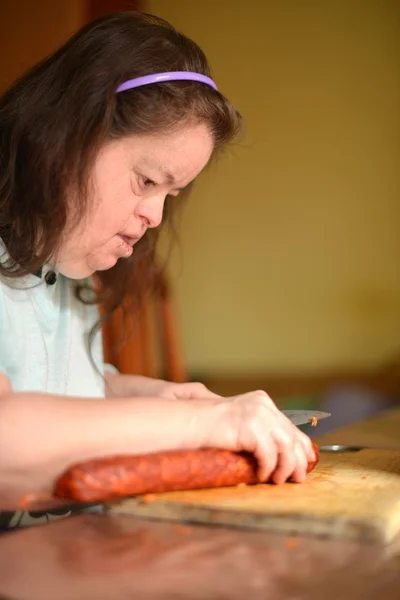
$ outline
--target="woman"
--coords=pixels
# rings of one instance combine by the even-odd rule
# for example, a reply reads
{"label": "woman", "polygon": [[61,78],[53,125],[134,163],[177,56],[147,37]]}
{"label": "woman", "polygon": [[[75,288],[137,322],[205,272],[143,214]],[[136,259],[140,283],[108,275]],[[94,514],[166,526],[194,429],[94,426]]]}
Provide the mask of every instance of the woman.
{"label": "woman", "polygon": [[[200,384],[175,384],[115,373],[102,365],[101,342],[96,305],[102,300],[112,309],[119,305],[125,289],[134,284],[139,299],[150,282],[156,237],[163,218],[180,204],[180,196],[214,156],[240,130],[240,116],[210,78],[208,63],[198,46],[157,17],[127,11],[87,25],[54,54],[25,74],[0,100],[0,234],[1,240],[0,345],[0,510],[13,511],[22,495],[50,492],[57,476],[71,463],[108,454],[131,454],[173,449],[212,447],[252,451],[258,460],[260,480],[285,481],[289,476],[299,482],[305,479],[307,460],[314,459],[310,441],[280,413],[266,393],[260,390],[232,398],[220,398]],[[7,514],[7,526],[28,523],[26,515]],[[104,401],[104,396],[115,396],[112,402]]]}

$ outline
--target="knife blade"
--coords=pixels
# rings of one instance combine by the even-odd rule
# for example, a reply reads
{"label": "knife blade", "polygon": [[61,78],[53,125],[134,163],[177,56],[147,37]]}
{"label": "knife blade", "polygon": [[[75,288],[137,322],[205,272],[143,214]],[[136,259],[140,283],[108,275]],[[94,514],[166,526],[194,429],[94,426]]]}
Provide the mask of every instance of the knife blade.
{"label": "knife blade", "polygon": [[280,411],[296,426],[306,424],[310,424],[314,418],[318,421],[326,418],[331,416],[331,414],[326,412],[321,411],[305,410],[284,410]]}

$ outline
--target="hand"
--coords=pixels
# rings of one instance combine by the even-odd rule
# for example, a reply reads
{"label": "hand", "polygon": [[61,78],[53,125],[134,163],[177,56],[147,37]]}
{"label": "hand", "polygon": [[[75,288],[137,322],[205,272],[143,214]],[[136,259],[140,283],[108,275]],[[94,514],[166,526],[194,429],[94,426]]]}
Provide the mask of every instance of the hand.
{"label": "hand", "polygon": [[214,414],[214,422],[205,441],[205,446],[229,449],[235,451],[247,451],[254,454],[259,464],[259,475],[260,481],[266,481],[270,479],[277,484],[285,482],[289,478],[296,482],[305,481],[308,462],[315,460],[315,456],[310,439],[293,424],[276,406],[264,391],[257,391],[227,399],[215,405]]}
{"label": "hand", "polygon": [[173,400],[177,400],[208,398],[218,398],[219,396],[210,391],[205,385],[196,382],[182,383],[176,383],[140,376],[111,373],[106,373],[106,379],[109,395],[121,397],[159,397]]}
{"label": "hand", "polygon": [[179,436],[186,439],[186,446],[193,447],[191,442],[195,441],[195,447],[214,447],[236,451],[247,451],[254,454],[259,464],[259,481],[271,480],[278,485],[290,478],[297,483],[305,480],[308,462],[316,460],[310,438],[298,429],[276,406],[264,391],[257,391],[229,398],[222,398],[209,390],[203,384],[197,383],[177,384],[144,377],[108,373],[107,384],[110,377],[115,395],[124,396],[160,397],[172,400],[194,400],[190,404],[192,416]]}

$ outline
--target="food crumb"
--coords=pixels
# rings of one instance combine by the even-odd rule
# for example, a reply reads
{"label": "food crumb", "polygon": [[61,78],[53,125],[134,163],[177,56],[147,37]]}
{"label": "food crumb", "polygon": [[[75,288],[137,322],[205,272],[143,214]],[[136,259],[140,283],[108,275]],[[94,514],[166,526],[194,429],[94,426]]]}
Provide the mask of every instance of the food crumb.
{"label": "food crumb", "polygon": [[288,538],[285,543],[286,548],[290,550],[295,548],[298,547],[299,543],[298,539],[291,537],[293,538]]}
{"label": "food crumb", "polygon": [[317,425],[318,421],[316,417],[314,416],[311,417],[311,423],[310,421],[311,426],[315,427]]}
{"label": "food crumb", "polygon": [[146,504],[148,504],[154,502],[156,499],[156,495],[154,494],[144,494],[141,499],[141,503]]}

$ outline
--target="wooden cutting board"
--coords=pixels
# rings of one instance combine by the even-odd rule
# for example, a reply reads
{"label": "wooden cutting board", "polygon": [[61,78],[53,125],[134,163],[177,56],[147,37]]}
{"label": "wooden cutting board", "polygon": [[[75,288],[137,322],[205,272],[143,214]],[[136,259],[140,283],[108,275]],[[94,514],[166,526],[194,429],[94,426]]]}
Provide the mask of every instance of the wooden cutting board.
{"label": "wooden cutting board", "polygon": [[384,450],[365,449],[358,452],[336,454],[322,453],[319,465],[303,484],[297,484],[244,486],[170,493],[126,499],[111,506],[111,512],[173,521],[224,525],[297,534],[325,535],[331,537],[342,537],[367,541],[392,542],[400,535],[400,452]]}

